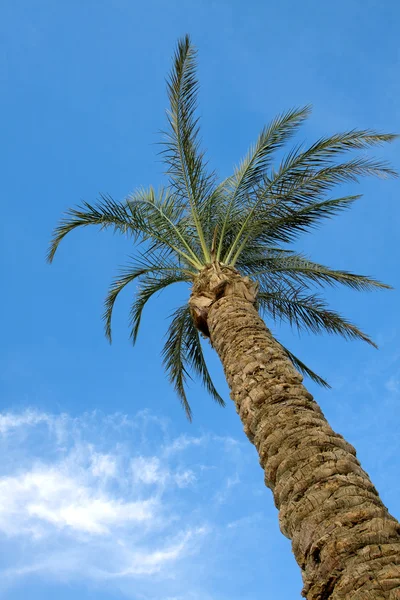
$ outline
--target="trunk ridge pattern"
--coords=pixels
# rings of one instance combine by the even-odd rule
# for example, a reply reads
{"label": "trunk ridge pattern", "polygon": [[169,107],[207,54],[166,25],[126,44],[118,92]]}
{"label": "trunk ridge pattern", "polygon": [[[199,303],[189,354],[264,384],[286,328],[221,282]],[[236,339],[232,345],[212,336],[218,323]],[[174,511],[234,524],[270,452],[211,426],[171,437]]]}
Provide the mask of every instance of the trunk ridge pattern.
{"label": "trunk ridge pattern", "polygon": [[318,405],[302,383],[302,377],[295,369],[258,314],[256,307],[256,285],[234,269],[214,264],[206,267],[194,283],[189,304],[197,327],[209,337],[222,362],[231,393],[248,438],[256,447],[265,476],[265,484],[272,490],[282,533],[292,540],[292,549],[302,572],[304,585],[302,595],[309,600],[400,600],[400,524],[388,512],[367,474],[361,467],[354,448],[343,437],[332,430]]}

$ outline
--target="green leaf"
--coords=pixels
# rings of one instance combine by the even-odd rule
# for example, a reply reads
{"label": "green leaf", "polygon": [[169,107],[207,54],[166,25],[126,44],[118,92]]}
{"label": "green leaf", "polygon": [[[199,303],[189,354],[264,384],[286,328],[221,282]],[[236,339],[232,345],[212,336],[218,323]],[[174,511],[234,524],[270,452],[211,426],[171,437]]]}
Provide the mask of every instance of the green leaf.
{"label": "green leaf", "polygon": [[303,362],[280,343],[278,342],[285,353],[292,363],[295,368],[301,373],[309,377],[313,381],[319,385],[326,388],[332,387],[321,377],[308,367]]}
{"label": "green leaf", "polygon": [[146,253],[139,254],[135,260],[120,272],[118,276],[112,283],[105,301],[105,311],[103,317],[105,324],[105,330],[106,336],[111,344],[112,338],[111,323],[114,306],[119,293],[130,283],[143,276],[149,276],[158,281],[162,281],[163,277],[167,277],[177,278],[181,281],[190,281],[194,274],[180,267],[174,260],[164,256],[158,252],[152,252],[148,250]]}
{"label": "green leaf", "polygon": [[111,228],[116,232],[133,235],[136,240],[140,230],[136,228],[136,223],[132,219],[125,206],[114,201],[111,197],[102,195],[101,201],[94,205],[84,202],[82,206],[75,208],[68,209],[60,224],[55,228],[47,256],[47,260],[51,263],[62,239],[69,233],[78,227],[93,225],[100,226],[101,229]]}
{"label": "green leaf", "polygon": [[247,223],[242,242],[231,262],[232,266],[246,262],[240,255],[249,247],[264,245],[266,249],[271,244],[292,242],[300,235],[316,228],[320,222],[333,216],[350,207],[361,196],[347,196],[315,203],[311,203],[298,209],[285,206],[276,206],[274,211],[265,214],[261,213]]}
{"label": "green leaf", "polygon": [[170,381],[173,385],[181,401],[187,416],[190,421],[192,420],[192,412],[187,397],[186,390],[187,380],[192,378],[190,372],[191,370],[200,377],[203,384],[214,400],[222,406],[225,406],[225,402],[216,390],[208,370],[201,345],[199,333],[193,322],[188,305],[184,305],[175,311],[167,332],[167,339],[162,352],[164,365],[168,374]]}
{"label": "green leaf", "polygon": [[163,363],[169,377],[170,382],[172,383],[180,399],[188,420],[192,422],[192,411],[186,395],[185,385],[189,376],[188,372],[185,343],[185,337],[190,317],[185,310],[186,307],[181,307],[175,311],[167,333],[167,340],[162,351],[163,359]]}
{"label": "green leaf", "polygon": [[196,115],[197,104],[198,84],[196,77],[196,51],[190,41],[189,36],[185,36],[178,44],[174,59],[174,64],[167,85],[168,94],[170,103],[170,110],[167,114],[170,127],[169,132],[165,132],[165,138],[163,156],[164,160],[167,165],[172,189],[179,199],[186,198],[189,206],[191,215],[204,256],[206,262],[210,260],[209,249],[205,239],[202,225],[199,215],[201,205],[214,187],[215,175],[207,172],[207,168],[204,153],[200,148],[199,131],[199,121]]}
{"label": "green leaf", "polygon": [[217,259],[220,258],[224,245],[224,238],[229,225],[232,212],[246,202],[248,196],[260,183],[266,174],[266,169],[270,166],[271,156],[294,134],[310,113],[310,107],[306,107],[299,109],[293,109],[275,118],[270,125],[262,130],[256,143],[249,151],[246,156],[235,170],[234,174],[223,183],[229,200],[221,230]]}
{"label": "green leaf", "polygon": [[225,402],[215,388],[207,367],[204,356],[199,333],[195,326],[188,306],[183,308],[185,308],[187,314],[185,318],[188,318],[187,339],[186,343],[187,349],[187,359],[193,370],[201,379],[204,386],[213,399],[220,405],[224,407],[225,406]]}
{"label": "green leaf", "polygon": [[175,202],[174,198],[169,192],[162,189],[158,196],[154,190],[151,186],[148,191],[142,190],[128,198],[128,207],[135,222],[139,223],[145,239],[153,240],[155,247],[164,248],[168,247],[183,258],[189,264],[201,270],[202,263],[196,252],[196,242],[193,238],[193,230],[184,215],[184,208]]}
{"label": "green leaf", "polygon": [[170,285],[175,283],[189,281],[188,277],[181,272],[174,273],[150,274],[142,275],[139,280],[139,285],[136,294],[135,300],[131,306],[130,315],[130,321],[131,331],[130,336],[132,340],[133,344],[135,344],[139,330],[143,309],[150,298],[154,295]]}
{"label": "green leaf", "polygon": [[244,246],[254,239],[254,230],[263,222],[270,221],[277,216],[283,218],[294,211],[317,203],[326,192],[337,184],[347,181],[357,181],[360,176],[371,175],[382,177],[394,177],[398,174],[385,162],[362,157],[353,159],[341,164],[332,164],[332,160],[338,155],[352,148],[362,148],[393,140],[396,136],[389,134],[380,134],[369,131],[353,131],[322,139],[304,152],[295,147],[282,162],[277,172],[272,172],[270,176],[265,176],[263,182],[255,192],[252,204],[242,217],[240,225],[228,252],[224,256],[223,263],[235,265]]}
{"label": "green leaf", "polygon": [[284,279],[285,281],[290,280],[307,288],[311,284],[315,284],[319,286],[341,284],[358,291],[369,291],[375,289],[393,289],[388,285],[367,276],[360,275],[347,271],[331,269],[325,266],[311,261],[302,255],[291,253],[274,253],[254,261],[246,271],[251,273],[251,277],[257,280],[262,280],[265,276],[268,281],[273,281],[278,283]]}
{"label": "green leaf", "polygon": [[258,295],[258,302],[261,308],[269,313],[272,318],[276,321],[287,321],[290,325],[295,327],[299,330],[307,330],[314,333],[328,332],[340,335],[346,339],[359,339],[364,341],[376,348],[376,344],[364,333],[357,327],[349,321],[337,313],[328,309],[324,300],[315,295],[304,295],[301,288],[297,290],[285,291],[279,290],[275,292],[267,292],[261,291]]}

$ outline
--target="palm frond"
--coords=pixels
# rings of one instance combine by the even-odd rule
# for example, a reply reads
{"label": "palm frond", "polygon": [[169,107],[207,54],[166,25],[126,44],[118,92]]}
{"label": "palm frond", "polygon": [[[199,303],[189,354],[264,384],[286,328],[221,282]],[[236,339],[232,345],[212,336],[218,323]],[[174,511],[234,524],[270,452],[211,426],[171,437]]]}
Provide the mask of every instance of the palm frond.
{"label": "palm frond", "polygon": [[183,220],[179,218],[182,210],[173,205],[170,195],[162,189],[158,197],[152,187],[148,190],[139,190],[123,202],[116,202],[110,196],[100,195],[101,200],[93,205],[86,202],[76,208],[69,209],[64,217],[54,231],[47,257],[48,262],[52,261],[60,243],[66,235],[78,227],[96,225],[103,229],[110,228],[117,232],[130,235],[136,241],[151,240],[160,248],[169,248],[192,265],[201,268],[201,263],[191,246],[194,246],[192,232],[185,229]]}
{"label": "palm frond", "polygon": [[181,307],[174,312],[173,317],[167,332],[167,340],[162,351],[163,363],[169,377],[170,382],[172,383],[185,411],[188,420],[192,422],[192,411],[187,398],[185,387],[187,380],[190,376],[188,369],[185,344],[185,337],[190,317],[184,309],[185,307]]}
{"label": "palm frond", "polygon": [[351,130],[325,137],[320,138],[305,151],[301,153],[301,160],[307,167],[310,163],[314,164],[331,158],[354,149],[366,149],[373,146],[379,146],[397,139],[398,135],[394,134],[386,134],[370,129],[353,129]]}
{"label": "palm frond", "polygon": [[[267,248],[271,244],[288,243],[293,241],[300,235],[314,229],[323,221],[348,208],[362,196],[354,195],[307,204],[297,209],[284,204],[275,206],[274,210],[258,213],[241,225],[242,233],[241,243],[233,242],[224,261],[232,265],[241,264],[246,261],[241,256],[246,249],[261,245]],[[234,243],[236,243],[236,253],[232,253]]]}
{"label": "palm frond", "polygon": [[377,347],[370,337],[349,321],[337,313],[327,308],[325,301],[316,295],[304,295],[302,288],[297,289],[299,290],[267,292],[261,291],[258,295],[258,303],[262,310],[267,311],[272,318],[276,321],[285,321],[299,330],[305,330],[315,333],[327,332],[337,334],[349,340],[354,339],[360,339],[375,347]]}
{"label": "palm frond", "polygon": [[347,182],[358,182],[361,176],[374,176],[381,178],[396,177],[397,174],[386,161],[380,161],[366,157],[358,157],[339,164],[325,164],[320,168],[298,165],[298,157],[289,156],[281,165],[277,172],[266,178],[257,192],[257,202],[266,203],[267,210],[277,202],[284,202],[298,206],[305,203],[315,202],[335,186]]}
{"label": "palm frond", "polygon": [[210,246],[216,230],[221,233],[222,226],[226,212],[226,208],[229,202],[229,196],[226,187],[226,180],[223,180],[207,195],[199,210],[199,217],[203,227],[205,238]]}
{"label": "palm frond", "polygon": [[112,332],[111,325],[114,306],[118,296],[123,289],[130,283],[143,276],[151,276],[157,278],[169,276],[182,278],[180,280],[190,281],[193,275],[190,271],[179,266],[174,260],[157,253],[148,251],[138,255],[132,263],[122,270],[116,279],[112,282],[105,301],[105,310],[103,315],[106,336],[111,344],[112,338]]}
{"label": "palm frond", "polygon": [[191,43],[189,36],[185,36],[178,44],[174,59],[174,65],[167,84],[168,93],[170,104],[170,110],[167,114],[170,127],[170,131],[165,133],[165,138],[163,156],[168,168],[167,172],[170,177],[170,183],[178,199],[184,198],[188,200],[192,217],[206,262],[210,258],[199,215],[200,208],[205,198],[210,192],[214,184],[215,176],[208,173],[204,153],[200,148],[199,131],[199,120],[196,116],[198,87],[196,76],[196,50]]}
{"label": "palm frond", "polygon": [[[321,222],[351,207],[354,202],[362,197],[359,195],[353,195],[312,203],[304,206],[298,209],[286,208],[285,206],[281,209],[276,210],[275,214],[271,215],[263,222],[261,217],[259,225],[255,221],[254,226],[255,233],[254,238],[250,229],[248,237],[251,239],[257,238],[265,243],[285,243],[292,242],[301,234],[309,232],[319,226]],[[261,234],[257,235],[257,227],[261,230]]]}
{"label": "palm frond", "polygon": [[167,191],[163,190],[157,195],[151,186],[148,190],[140,190],[128,198],[127,205],[134,221],[138,223],[145,239],[153,240],[154,247],[164,248],[168,247],[183,258],[187,263],[201,270],[202,264],[201,259],[197,253],[196,241],[193,230],[184,215],[184,208],[179,204],[175,202],[175,198]]}
{"label": "palm frond", "polygon": [[295,134],[299,127],[310,114],[310,107],[308,106],[302,108],[290,110],[275,118],[267,127],[263,128],[255,145],[251,147],[246,156],[235,170],[234,175],[228,180],[232,191],[232,197],[233,201],[239,197],[246,197],[250,191],[256,188],[266,173],[267,169],[270,165],[273,153],[283,146],[291,136]]}
{"label": "palm frond", "polygon": [[193,320],[190,314],[190,310],[188,306],[183,307],[188,314],[184,317],[188,319],[187,338],[187,358],[193,370],[200,378],[207,391],[216,402],[221,406],[225,406],[225,402],[216,389],[214,385],[206,364],[203,351],[201,344],[200,335],[194,324]]}
{"label": "palm frond", "polygon": [[96,205],[92,205],[86,202],[76,208],[72,208],[67,211],[58,226],[55,228],[47,256],[47,260],[51,263],[60,243],[65,236],[77,227],[93,225],[100,226],[101,229],[111,228],[116,232],[133,235],[135,239],[140,232],[123,204],[115,202],[111,197],[104,195],[100,195],[101,200]]}
{"label": "palm frond", "polygon": [[326,169],[328,175],[330,169],[337,167],[339,171],[343,169],[348,172],[354,169],[359,172],[353,174],[359,176],[363,174],[360,169],[364,168],[374,174],[397,176],[396,172],[391,169],[387,163],[379,161],[374,161],[361,157],[346,162],[338,165],[333,161],[342,154],[354,149],[365,149],[372,146],[394,141],[398,136],[391,134],[384,134],[370,130],[354,130],[322,138],[305,150],[300,147],[293,148],[282,161],[277,173],[273,173],[269,183],[275,186],[293,176],[305,176],[318,173],[323,176]]}
{"label": "palm frond", "polygon": [[184,305],[175,311],[167,332],[167,339],[162,352],[163,362],[169,377],[170,381],[173,385],[181,401],[187,416],[190,421],[192,420],[192,412],[187,397],[186,390],[187,380],[192,378],[190,372],[191,370],[201,378],[203,384],[214,400],[221,406],[225,406],[225,402],[216,389],[210,375],[205,361],[200,339],[199,333],[193,322],[188,305]]}
{"label": "palm frond", "polygon": [[139,280],[139,284],[134,301],[131,307],[130,314],[130,325],[131,329],[130,336],[133,343],[135,345],[139,329],[143,311],[146,304],[153,295],[161,291],[172,284],[180,282],[187,282],[191,280],[189,278],[185,273],[177,271],[178,272],[166,272],[142,275]]}
{"label": "palm frond", "polygon": [[241,206],[251,191],[258,187],[261,181],[266,176],[266,170],[270,165],[272,155],[278,149],[294,134],[310,113],[310,107],[306,106],[300,109],[294,109],[286,112],[276,118],[266,127],[262,130],[255,145],[251,147],[247,154],[235,171],[233,175],[224,181],[224,187],[229,198],[229,202],[225,213],[225,217],[221,228],[217,259],[221,257],[225,233],[232,213],[236,206]]}
{"label": "palm frond", "polygon": [[378,161],[363,157],[359,157],[340,164],[331,164],[332,157],[353,147],[363,148],[367,146],[393,140],[396,136],[388,134],[378,134],[359,132],[359,139],[354,131],[354,135],[344,134],[324,139],[304,152],[296,148],[284,159],[277,172],[272,172],[270,176],[266,176],[262,184],[256,192],[252,206],[245,216],[229,251],[223,260],[229,264],[233,257],[235,262],[240,251],[252,238],[251,232],[254,227],[254,223],[270,219],[275,215],[285,213],[317,203],[321,196],[334,186],[347,181],[358,181],[359,177],[370,175],[385,178],[398,176],[386,161]]}
{"label": "palm frond", "polygon": [[290,351],[279,342],[278,342],[285,353],[294,366],[298,371],[304,375],[308,376],[311,380],[325,388],[329,388],[331,387],[327,381],[317,374],[312,370],[302,361],[297,357]]}
{"label": "palm frond", "polygon": [[390,286],[367,276],[360,275],[341,270],[335,270],[318,263],[313,262],[302,255],[293,253],[271,252],[267,256],[254,260],[252,264],[247,264],[247,274],[258,281],[264,277],[272,278],[277,281],[290,278],[294,282],[300,284],[304,287],[308,287],[310,283],[315,284],[320,286],[340,284],[351,288],[358,291],[369,291],[375,289],[392,289]]}

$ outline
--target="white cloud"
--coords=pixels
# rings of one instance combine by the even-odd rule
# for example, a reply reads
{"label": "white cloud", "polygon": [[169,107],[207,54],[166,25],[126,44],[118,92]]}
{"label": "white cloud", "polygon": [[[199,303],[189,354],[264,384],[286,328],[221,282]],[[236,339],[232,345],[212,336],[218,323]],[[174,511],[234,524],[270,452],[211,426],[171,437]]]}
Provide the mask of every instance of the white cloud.
{"label": "white cloud", "polygon": [[142,482],[146,484],[163,484],[169,476],[169,473],[167,469],[161,467],[160,460],[156,457],[146,457],[141,456],[134,458],[131,462],[132,473],[134,481]]}
{"label": "white cloud", "polygon": [[149,457],[139,456],[131,460],[131,465],[134,481],[140,482],[148,485],[155,484],[160,486],[167,485],[176,485],[180,488],[190,485],[196,481],[196,477],[192,469],[178,470],[171,471],[158,457],[153,456]]}
{"label": "white cloud", "polygon": [[386,381],[385,386],[388,391],[392,393],[397,394],[400,392],[400,380],[397,376],[392,376]]}
{"label": "white cloud", "polygon": [[0,531],[9,535],[20,535],[30,533],[35,536],[52,535],[54,528],[94,534],[103,534],[110,533],[110,526],[146,521],[154,517],[155,499],[132,502],[125,502],[102,492],[92,483],[81,476],[79,468],[75,474],[72,469],[66,469],[65,464],[61,462],[55,467],[41,465],[17,476],[0,478]]}
{"label": "white cloud", "polygon": [[181,452],[189,447],[194,446],[202,446],[206,444],[208,440],[208,436],[192,437],[185,435],[181,435],[164,447],[164,455],[168,456],[172,454]]}
{"label": "white cloud", "polygon": [[47,414],[38,412],[33,410],[27,410],[19,414],[12,413],[0,414],[0,434],[6,434],[10,431],[23,427],[36,425],[42,423],[48,424],[52,419]]}
{"label": "white cloud", "polygon": [[194,473],[190,468],[186,470],[175,473],[174,478],[175,481],[178,487],[182,488],[190,485],[196,482],[196,476]]}
{"label": "white cloud", "polygon": [[[224,478],[219,475],[215,461],[220,460],[225,472],[229,463],[222,453],[227,443],[230,450],[235,444],[233,440],[208,435],[169,437],[165,420],[143,413],[131,418],[121,415],[86,414],[76,418],[28,410],[21,413],[0,413],[0,449],[3,453],[0,468],[0,539],[2,543],[4,559],[0,575],[7,583],[33,575],[65,581],[71,580],[100,581],[121,587],[123,582],[134,580],[124,591],[135,589],[135,598],[166,597],[180,597],[180,579],[192,571],[187,562],[201,551],[214,529],[209,508],[203,509],[203,492],[211,485],[210,497],[236,484],[237,456],[233,461],[233,471]],[[149,453],[149,445],[143,434],[149,427],[159,438],[155,446],[160,449],[158,455]],[[22,551],[27,547],[34,551],[28,553]]]}
{"label": "white cloud", "polygon": [[93,452],[91,459],[91,470],[92,474],[96,477],[112,477],[116,476],[117,464],[115,458],[108,454],[104,454]]}
{"label": "white cloud", "polygon": [[214,500],[216,502],[219,504],[224,504],[227,500],[229,496],[230,492],[232,488],[240,483],[240,478],[237,472],[232,476],[230,476],[225,480],[224,485],[215,495]]}
{"label": "white cloud", "polygon": [[181,535],[172,543],[162,549],[158,549],[151,552],[138,552],[134,551],[128,553],[130,566],[118,572],[109,575],[111,577],[125,577],[135,575],[152,575],[159,572],[166,563],[170,563],[175,561],[183,555],[188,555],[193,549],[193,541],[207,533],[207,527],[199,527],[195,529],[190,529],[186,531]]}

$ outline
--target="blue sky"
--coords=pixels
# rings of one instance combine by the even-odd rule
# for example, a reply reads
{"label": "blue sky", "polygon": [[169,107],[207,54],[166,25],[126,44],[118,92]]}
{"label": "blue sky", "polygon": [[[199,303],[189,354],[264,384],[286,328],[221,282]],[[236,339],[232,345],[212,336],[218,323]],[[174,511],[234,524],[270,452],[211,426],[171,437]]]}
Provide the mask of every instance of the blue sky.
{"label": "blue sky", "polygon": [[[189,425],[161,369],[160,348],[169,312],[187,293],[184,287],[164,294],[147,309],[137,348],[130,348],[126,320],[133,288],[120,299],[114,317],[114,343],[110,348],[102,332],[102,304],[109,282],[131,250],[128,241],[91,230],[77,232],[64,242],[52,268],[43,261],[52,229],[65,208],[105,192],[120,200],[138,186],[162,183],[162,169],[157,152],[158,131],[165,125],[165,80],[176,39],[188,31],[199,49],[200,100],[204,142],[212,165],[225,177],[263,127],[279,111],[312,102],[315,110],[303,133],[305,141],[349,127],[367,127],[400,132],[398,23],[400,8],[393,2],[342,0],[330,4],[314,0],[270,2],[148,0],[145,4],[126,0],[45,1],[5,0],[0,6],[0,109],[3,216],[1,220],[2,330],[0,381],[0,543],[2,548],[0,596],[10,600],[60,598],[195,600],[283,600],[300,597],[301,581],[287,541],[280,533],[270,491],[265,489],[255,450],[248,444],[231,403],[223,410],[213,404],[197,384],[190,389],[195,423]],[[273,329],[280,339],[330,381],[334,389],[325,391],[308,384],[334,428],[351,441],[393,515],[400,517],[399,454],[399,412],[400,382],[398,233],[400,226],[399,181],[364,181],[357,188],[365,197],[351,210],[295,246],[328,265],[373,275],[393,285],[396,291],[363,295],[341,290],[329,292],[331,303],[369,332],[381,349],[330,338],[299,337],[285,328]],[[217,358],[210,353],[210,367],[225,398],[229,398]],[[399,143],[376,152],[400,168]]]}

